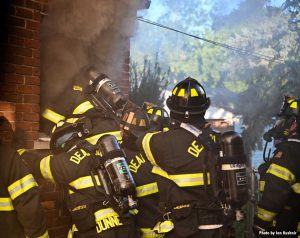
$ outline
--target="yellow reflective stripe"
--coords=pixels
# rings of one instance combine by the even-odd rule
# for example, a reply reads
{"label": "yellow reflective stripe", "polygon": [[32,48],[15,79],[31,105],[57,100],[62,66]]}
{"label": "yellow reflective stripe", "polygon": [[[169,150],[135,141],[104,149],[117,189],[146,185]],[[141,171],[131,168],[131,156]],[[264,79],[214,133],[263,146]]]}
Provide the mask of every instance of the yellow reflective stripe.
{"label": "yellow reflective stripe", "polygon": [[141,197],[153,194],[158,192],[158,190],[157,183],[155,182],[153,183],[151,183],[139,186],[136,187],[137,195],[137,197]]}
{"label": "yellow reflective stripe", "polygon": [[[69,183],[70,186],[75,188],[76,189],[83,189],[93,187],[94,185],[93,181],[91,176],[84,176],[86,177],[81,177]],[[96,183],[100,186],[101,184],[99,179],[98,176],[95,176]],[[70,191],[71,194],[75,192],[71,191]]]}
{"label": "yellow reflective stripe", "polygon": [[297,107],[297,101],[295,99],[292,99],[288,100],[288,103],[290,103],[290,108],[292,108],[296,109]]}
{"label": "yellow reflective stripe", "polygon": [[99,139],[100,138],[105,135],[111,135],[115,136],[118,141],[120,142],[122,140],[121,133],[120,131],[110,131],[112,132],[107,132],[99,134],[89,137],[84,140],[88,141],[91,144],[96,145],[96,144]]}
{"label": "yellow reflective stripe", "polygon": [[153,156],[150,146],[150,141],[153,135],[161,132],[155,132],[153,133],[147,133],[144,137],[142,141],[142,146],[144,151],[147,158],[150,162],[151,164],[156,165],[157,165],[157,164]]}
{"label": "yellow reflective stripe", "polygon": [[264,221],[272,221],[276,215],[277,213],[266,210],[262,208],[258,207],[257,212],[257,214],[258,218],[259,218]]}
{"label": "yellow reflective stripe", "polygon": [[14,209],[11,198],[0,198],[0,211],[10,211],[14,210]]}
{"label": "yellow reflective stripe", "polygon": [[294,192],[300,194],[300,183],[296,183],[292,185],[292,188]]}
{"label": "yellow reflective stripe", "polygon": [[78,120],[80,119],[78,118],[69,118],[65,121],[68,123],[72,123],[71,124],[77,121]]}
{"label": "yellow reflective stripe", "polygon": [[191,97],[195,97],[198,96],[198,93],[195,88],[192,88],[190,92],[191,92]]}
{"label": "yellow reflective stripe", "polygon": [[17,152],[20,156],[21,155],[26,152],[26,149],[18,149]]}
{"label": "yellow reflective stripe", "polygon": [[58,123],[60,121],[65,119],[65,117],[64,116],[57,113],[49,109],[46,109],[42,114],[43,117],[50,121],[55,122],[53,123]]}
{"label": "yellow reflective stripe", "polygon": [[267,171],[267,173],[272,174],[275,176],[287,181],[290,183],[293,183],[295,180],[295,175],[292,173],[286,168],[276,164],[272,163]]}
{"label": "yellow reflective stripe", "polygon": [[175,87],[172,93],[174,95],[175,95],[178,89],[179,88]]}
{"label": "yellow reflective stripe", "polygon": [[44,179],[48,180],[52,182],[54,182],[54,180],[51,170],[50,166],[50,162],[52,155],[50,155],[46,157],[41,160],[40,165],[40,170]]}
{"label": "yellow reflective stripe", "polygon": [[165,132],[169,131],[169,128],[165,127],[164,129],[163,127],[163,132]]}
{"label": "yellow reflective stripe", "polygon": [[82,114],[94,107],[89,101],[85,101],[87,102],[84,102],[78,105],[74,110],[72,114]]}
{"label": "yellow reflective stripe", "polygon": [[297,232],[300,232],[300,223],[299,221],[297,228]]}
{"label": "yellow reflective stripe", "polygon": [[95,212],[94,214],[95,216],[96,222],[105,218],[113,216],[118,216],[118,214],[111,208],[107,208],[105,209],[101,209]]}
{"label": "yellow reflective stripe", "polygon": [[68,233],[67,238],[73,238],[74,234],[75,231],[79,231],[78,230],[75,225],[76,224],[73,224],[71,229],[69,229]]}
{"label": "yellow reflective stripe", "polygon": [[155,233],[151,228],[140,228],[141,234],[141,236],[139,237],[144,238],[154,238],[163,237],[163,235]]}
{"label": "yellow reflective stripe", "polygon": [[[198,173],[186,174],[170,175],[165,171],[159,167],[158,166],[154,166],[152,170],[152,173],[157,174],[168,179],[173,181],[175,183],[180,187],[200,186],[204,185],[204,173]],[[208,180],[208,184],[210,184],[210,173],[207,173]]]}
{"label": "yellow reflective stripe", "polygon": [[177,96],[182,97],[184,97],[185,93],[185,89],[181,88]]}
{"label": "yellow reflective stripe", "polygon": [[82,93],[83,89],[81,86],[77,85],[73,85],[73,90],[76,91],[81,91]]}
{"label": "yellow reflective stripe", "polygon": [[150,108],[147,112],[148,114],[152,114],[154,109],[152,108]]}
{"label": "yellow reflective stripe", "polygon": [[37,238],[49,238],[49,235],[47,230],[42,236],[38,236]]}
{"label": "yellow reflective stripe", "polygon": [[265,183],[265,181],[259,181],[259,191],[262,192],[264,191]]}
{"label": "yellow reflective stripe", "polygon": [[8,191],[12,200],[16,199],[16,198],[30,189],[38,185],[31,174],[29,174],[27,175],[8,186]]}

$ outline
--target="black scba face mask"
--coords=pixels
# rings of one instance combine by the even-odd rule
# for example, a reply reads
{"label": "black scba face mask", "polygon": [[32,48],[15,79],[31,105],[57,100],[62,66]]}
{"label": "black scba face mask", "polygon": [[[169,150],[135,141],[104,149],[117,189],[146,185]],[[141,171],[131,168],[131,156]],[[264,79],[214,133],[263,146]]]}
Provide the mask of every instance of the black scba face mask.
{"label": "black scba face mask", "polygon": [[296,118],[292,117],[281,116],[276,120],[274,125],[272,129],[269,132],[271,137],[272,137],[276,140],[280,140],[285,139],[290,136],[290,131],[292,124],[295,120],[295,119]]}

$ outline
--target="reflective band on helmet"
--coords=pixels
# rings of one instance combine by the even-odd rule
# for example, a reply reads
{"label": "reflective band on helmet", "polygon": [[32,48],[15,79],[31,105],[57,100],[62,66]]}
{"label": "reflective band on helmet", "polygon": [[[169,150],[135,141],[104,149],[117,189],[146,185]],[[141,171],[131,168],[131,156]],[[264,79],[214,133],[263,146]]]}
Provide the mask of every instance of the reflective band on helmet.
{"label": "reflective band on helmet", "polygon": [[272,163],[267,171],[267,173],[271,174],[282,179],[288,181],[286,182],[293,183],[295,180],[295,175],[288,170],[288,169],[273,163]]}
{"label": "reflective band on helmet", "polygon": [[[75,188],[76,189],[83,189],[93,187],[94,185],[93,181],[91,176],[84,176],[86,177],[81,177],[69,183],[70,186]],[[98,176],[95,176],[96,183],[100,186],[101,184],[99,179]],[[74,193],[74,192],[70,190],[69,192],[70,194]]]}
{"label": "reflective band on helmet", "polygon": [[12,200],[16,199],[16,198],[30,189],[38,185],[31,174],[29,174],[16,181],[9,186],[8,187],[8,191]]}
{"label": "reflective band on helmet", "polygon": [[147,158],[150,162],[151,164],[156,165],[157,165],[153,156],[152,152],[150,148],[150,141],[153,135],[161,132],[155,132],[153,133],[147,133],[144,137],[142,141],[142,146]]}
{"label": "reflective band on helmet", "polygon": [[82,114],[94,107],[89,101],[85,101],[87,102],[84,102],[77,106],[74,110],[72,114]]}
{"label": "reflective band on helmet", "polygon": [[96,92],[98,93],[99,90],[102,86],[103,85],[108,82],[112,82],[111,81],[109,78],[105,78],[101,80],[96,87]]}
{"label": "reflective band on helmet", "polygon": [[296,183],[292,185],[292,188],[295,193],[300,194],[300,183]]}
{"label": "reflective band on helmet", "polygon": [[136,187],[137,195],[137,197],[141,197],[153,194],[158,192],[158,189],[157,184],[155,181],[154,183],[144,184],[146,185],[138,186]]}
{"label": "reflective band on helmet", "polygon": [[258,207],[257,212],[257,217],[264,221],[268,221],[269,222],[273,220],[277,213],[266,210],[262,208]]}
{"label": "reflective band on helmet", "polygon": [[102,220],[102,219],[113,216],[118,216],[116,217],[120,216],[111,208],[105,208],[107,209],[102,209],[97,211],[94,213],[96,221]]}
{"label": "reflective band on helmet", "polygon": [[259,191],[262,192],[264,191],[265,185],[265,181],[259,181]]}
{"label": "reflective band on helmet", "polygon": [[46,118],[46,119],[55,123],[59,123],[57,122],[64,120],[65,118],[64,116],[57,113],[49,109],[47,109],[42,113],[42,117]]}
{"label": "reflective band on helmet", "polygon": [[11,198],[1,198],[0,196],[0,211],[10,211],[14,210],[14,209]]}
{"label": "reflective band on helmet", "polygon": [[50,155],[44,158],[40,161],[40,170],[44,179],[48,180],[52,182],[54,182],[54,178],[53,178],[50,166],[50,162],[52,155]]}
{"label": "reflective band on helmet", "polygon": [[[152,173],[159,175],[172,181],[178,185],[180,187],[200,186],[204,185],[204,173],[183,174],[175,175],[170,175],[165,171],[159,167],[158,166],[154,166],[152,170]],[[210,184],[210,173],[207,173],[207,183]]]}
{"label": "reflective band on helmet", "polygon": [[121,131],[110,131],[112,132],[107,132],[99,134],[89,137],[84,140],[88,141],[91,144],[96,145],[96,144],[100,137],[104,136],[105,135],[111,135],[115,136],[118,141],[120,142],[122,139],[120,132]]}

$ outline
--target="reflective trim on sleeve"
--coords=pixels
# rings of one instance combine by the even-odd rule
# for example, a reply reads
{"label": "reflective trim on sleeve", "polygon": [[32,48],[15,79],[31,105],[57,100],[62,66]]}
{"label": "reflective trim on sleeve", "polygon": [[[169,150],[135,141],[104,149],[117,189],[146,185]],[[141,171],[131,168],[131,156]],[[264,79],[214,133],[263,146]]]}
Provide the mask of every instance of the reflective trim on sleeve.
{"label": "reflective trim on sleeve", "polygon": [[27,149],[18,149],[17,152],[20,156],[27,151],[25,150]]}
{"label": "reflective trim on sleeve", "polygon": [[68,233],[67,238],[73,238],[74,236],[74,234],[77,230],[78,232],[78,230],[75,225],[74,223],[70,229],[69,229]]}
{"label": "reflective trim on sleeve", "polygon": [[42,236],[38,236],[37,238],[49,238],[49,235],[47,230]]}
{"label": "reflective trim on sleeve", "polygon": [[105,135],[111,135],[115,136],[118,141],[122,141],[121,132],[119,131],[110,131],[112,132],[107,132],[99,134],[89,137],[84,140],[88,141],[91,144],[96,145],[96,144],[99,139],[100,138]]}
{"label": "reflective trim on sleeve", "polygon": [[295,193],[300,194],[300,183],[296,183],[292,185],[292,188]]}
{"label": "reflective trim on sleeve", "polygon": [[[152,173],[159,175],[172,181],[178,185],[179,187],[183,187],[200,186],[204,185],[204,173],[200,173],[184,174],[170,175],[165,171],[159,167],[158,166],[154,166],[152,170]],[[207,173],[208,180],[208,184],[210,184],[210,173]]]}
{"label": "reflective trim on sleeve", "polygon": [[144,137],[142,141],[142,146],[144,151],[147,158],[150,162],[151,164],[156,165],[157,165],[157,164],[152,153],[150,146],[150,141],[153,135],[161,132],[155,132],[153,133],[147,133]]}
{"label": "reflective trim on sleeve", "polygon": [[141,197],[153,194],[158,192],[158,190],[157,183],[155,182],[153,183],[151,183],[139,186],[136,187],[137,195],[137,197]]}
{"label": "reflective trim on sleeve", "polygon": [[59,122],[60,121],[64,120],[65,118],[64,116],[57,113],[49,109],[47,109],[42,113],[42,117],[43,117],[48,120],[55,123],[55,124]]}
{"label": "reflective trim on sleeve", "polygon": [[294,183],[295,181],[295,176],[291,171],[286,168],[276,164],[272,163],[267,171],[267,173],[271,174],[275,176],[284,180],[285,180],[290,183]]}
{"label": "reflective trim on sleeve", "polygon": [[106,209],[101,209],[97,211],[94,213],[96,221],[96,222],[103,219],[108,217],[115,216],[119,217],[119,215],[111,208],[104,208]]}
{"label": "reflective trim on sleeve", "polygon": [[259,191],[262,192],[264,191],[265,185],[265,181],[259,181]]}
{"label": "reflective trim on sleeve", "polygon": [[40,170],[44,179],[48,180],[52,182],[54,182],[54,180],[51,170],[50,165],[50,161],[52,157],[52,155],[50,155],[44,158],[40,161]]}
{"label": "reflective trim on sleeve", "polygon": [[[94,185],[93,181],[91,176],[84,176],[86,177],[81,177],[69,183],[70,186],[75,188],[76,189],[83,189],[93,187]],[[95,176],[96,183],[100,186],[101,184],[98,176]],[[71,190],[68,192],[71,194],[75,193]]]}
{"label": "reflective trim on sleeve", "polygon": [[14,209],[11,198],[0,198],[0,211],[13,211]]}
{"label": "reflective trim on sleeve", "polygon": [[154,232],[151,228],[140,228],[141,234],[141,236],[139,237],[144,238],[160,238],[164,237],[164,234],[158,234]]}
{"label": "reflective trim on sleeve", "polygon": [[78,118],[70,118],[66,119],[67,124],[68,123],[72,123],[70,124],[74,123],[80,119]]}
{"label": "reflective trim on sleeve", "polygon": [[38,185],[31,174],[29,174],[27,175],[8,186],[8,191],[12,200],[16,199],[16,198],[30,189]]}
{"label": "reflective trim on sleeve", "polygon": [[273,220],[277,213],[266,210],[262,208],[258,207],[257,210],[257,217],[264,221],[265,221],[269,222]]}
{"label": "reflective trim on sleeve", "polygon": [[73,114],[82,114],[94,107],[89,101],[86,101],[82,103],[77,106],[72,113]]}

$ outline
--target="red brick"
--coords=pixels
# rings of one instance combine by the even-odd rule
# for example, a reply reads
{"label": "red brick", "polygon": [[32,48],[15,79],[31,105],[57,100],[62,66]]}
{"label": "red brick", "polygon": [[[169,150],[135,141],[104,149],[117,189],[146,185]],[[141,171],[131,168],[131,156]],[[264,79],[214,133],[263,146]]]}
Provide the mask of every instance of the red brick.
{"label": "red brick", "polygon": [[25,85],[19,85],[17,91],[18,93],[29,94],[40,94],[40,88],[39,86]]}
{"label": "red brick", "polygon": [[27,0],[26,3],[26,7],[29,8],[39,10],[43,10],[43,4],[35,1]]}
{"label": "red brick", "polygon": [[39,131],[39,123],[38,122],[36,123],[33,122],[32,125],[32,130]]}
{"label": "red brick", "polygon": [[40,48],[40,41],[38,40],[25,39],[24,42],[24,46],[29,48],[38,49]]}
{"label": "red brick", "polygon": [[16,65],[15,67],[15,71],[17,74],[26,75],[32,75],[32,67],[22,66]]}
{"label": "red brick", "polygon": [[39,114],[37,113],[24,113],[23,117],[24,121],[38,122],[39,120]]}
{"label": "red brick", "polygon": [[40,78],[36,76],[26,76],[25,79],[25,84],[28,85],[40,85]]}
{"label": "red brick", "polygon": [[40,112],[40,105],[38,104],[32,104],[32,112]]}
{"label": "red brick", "polygon": [[23,104],[16,104],[16,112],[36,112],[36,106],[37,106],[36,104],[28,103],[24,104],[26,103],[21,103]]}
{"label": "red brick", "polygon": [[6,19],[6,24],[18,27],[25,27],[25,21],[24,19],[12,16],[7,16]]}
{"label": "red brick", "polygon": [[12,121],[16,121],[16,117],[15,112],[5,112],[4,115],[5,116],[7,120]]}
{"label": "red brick", "polygon": [[32,31],[32,37],[33,39],[40,40],[40,32],[38,31]]}
{"label": "red brick", "polygon": [[24,76],[15,74],[6,74],[4,75],[5,79],[5,82],[10,83],[23,84],[24,82]]}
{"label": "red brick", "polygon": [[32,58],[26,57],[24,59],[24,65],[31,66],[35,66],[39,67],[40,65],[40,60],[36,58]]}
{"label": "red brick", "polygon": [[12,4],[19,6],[25,6],[25,0],[11,0]]}
{"label": "red brick", "polygon": [[29,140],[34,140],[38,139],[38,131],[27,131],[26,134],[26,139]]}
{"label": "red brick", "polygon": [[5,92],[16,92],[17,88],[17,85],[16,84],[6,83],[7,84],[3,84],[3,88],[0,89],[4,91],[5,89]]}
{"label": "red brick", "polygon": [[33,75],[36,76],[40,76],[40,68],[34,67],[33,68]]}
{"label": "red brick", "polygon": [[32,123],[27,121],[28,122],[22,121],[17,121],[16,124],[16,128],[18,128],[22,129],[26,131],[28,131],[32,130]]}
{"label": "red brick", "polygon": [[32,31],[25,29],[20,28],[16,28],[10,31],[11,36],[12,35],[15,35],[21,37],[32,39],[33,38],[33,34]]}
{"label": "red brick", "polygon": [[14,112],[16,108],[15,109],[15,104],[8,102],[6,102],[0,101],[0,111]]}
{"label": "red brick", "polygon": [[31,94],[29,95],[24,95],[24,103],[37,103],[37,105],[40,101],[40,99],[39,95],[35,95]]}
{"label": "red brick", "polygon": [[32,149],[34,146],[34,140],[26,140],[25,147],[27,149]]}
{"label": "red brick", "polygon": [[16,16],[20,16],[20,17],[32,19],[33,17],[33,11],[28,9],[17,7],[16,8]]}
{"label": "red brick", "polygon": [[41,21],[41,13],[38,11],[34,11],[34,15],[33,19],[39,21]]}
{"label": "red brick", "polygon": [[26,28],[31,30],[35,30],[36,31],[40,29],[40,23],[36,21],[28,20],[26,20]]}
{"label": "red brick", "polygon": [[16,121],[18,121],[16,122],[23,121],[23,112],[17,112],[15,113],[16,117]]}
{"label": "red brick", "polygon": [[38,49],[36,50],[32,50],[33,56],[35,58],[40,58],[40,50]]}
{"label": "red brick", "polygon": [[32,50],[27,48],[17,47],[10,47],[10,49],[9,50],[16,55],[18,55],[32,57]]}
{"label": "red brick", "polygon": [[2,95],[4,99],[10,102],[17,103],[23,103],[23,95],[21,95],[17,93],[8,92],[4,92]]}

